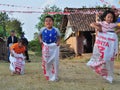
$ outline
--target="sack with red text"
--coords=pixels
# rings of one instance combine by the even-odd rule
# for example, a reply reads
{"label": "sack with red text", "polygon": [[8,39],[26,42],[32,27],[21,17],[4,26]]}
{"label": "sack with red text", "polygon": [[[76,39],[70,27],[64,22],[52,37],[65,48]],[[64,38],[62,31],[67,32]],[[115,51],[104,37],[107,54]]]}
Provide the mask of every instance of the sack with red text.
{"label": "sack with red text", "polygon": [[42,66],[44,73],[45,76],[47,80],[52,81],[54,81],[58,79],[58,71],[59,57],[59,46],[56,45],[56,43],[53,43],[49,44],[43,43],[42,50]]}
{"label": "sack with red text", "polygon": [[13,51],[14,56],[11,56],[10,54],[10,71],[16,73],[20,74],[24,74],[25,60],[24,61],[25,57],[24,58],[23,54],[17,54],[14,52]]}
{"label": "sack with red text", "polygon": [[97,37],[96,35],[96,40],[94,45],[93,54],[91,58],[88,62],[87,65],[91,67],[94,71],[100,75],[111,83],[112,83],[113,77],[113,68],[115,55],[118,53],[118,38],[116,34],[115,33],[107,32],[106,33],[98,32]]}

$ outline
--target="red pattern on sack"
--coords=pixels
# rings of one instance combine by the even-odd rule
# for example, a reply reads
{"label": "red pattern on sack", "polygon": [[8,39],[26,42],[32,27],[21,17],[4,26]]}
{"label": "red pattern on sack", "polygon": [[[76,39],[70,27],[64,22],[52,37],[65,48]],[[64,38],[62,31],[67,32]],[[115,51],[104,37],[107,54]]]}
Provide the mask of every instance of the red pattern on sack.
{"label": "red pattern on sack", "polygon": [[15,72],[18,72],[20,74],[22,66],[24,65],[22,63],[23,59],[24,58],[17,57],[19,58],[15,58],[17,59],[15,63]]}
{"label": "red pattern on sack", "polygon": [[53,69],[52,67],[52,74],[56,73],[55,72],[54,67],[52,64]]}

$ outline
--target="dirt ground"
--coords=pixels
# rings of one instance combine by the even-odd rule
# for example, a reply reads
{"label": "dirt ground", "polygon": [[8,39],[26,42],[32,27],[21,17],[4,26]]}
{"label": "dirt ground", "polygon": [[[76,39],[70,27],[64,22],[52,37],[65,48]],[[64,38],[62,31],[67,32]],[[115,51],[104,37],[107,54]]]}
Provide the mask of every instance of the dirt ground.
{"label": "dirt ground", "polygon": [[[78,57],[73,59],[70,59],[60,60],[59,75],[60,80],[57,82],[52,82],[46,81],[46,80],[43,75],[43,72],[41,66],[41,62],[40,58],[34,58],[37,56],[32,57],[32,59],[34,59],[31,63],[26,63],[25,75],[19,75],[11,76],[9,70],[9,63],[3,62],[0,61],[0,90],[120,90],[120,62],[115,62],[115,69],[114,71],[115,79],[112,84],[110,84],[105,80],[94,72],[89,68],[86,66],[86,62],[88,61],[90,56],[85,56],[83,55],[82,57]],[[37,59],[39,59],[40,60],[34,60]]]}

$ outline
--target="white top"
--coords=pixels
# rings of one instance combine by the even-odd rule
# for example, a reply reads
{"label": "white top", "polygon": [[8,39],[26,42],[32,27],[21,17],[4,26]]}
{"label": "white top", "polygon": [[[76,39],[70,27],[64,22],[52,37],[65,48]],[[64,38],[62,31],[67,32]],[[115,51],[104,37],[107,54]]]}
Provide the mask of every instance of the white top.
{"label": "white top", "polygon": [[102,31],[105,32],[110,31],[114,31],[115,27],[116,29],[117,23],[108,23],[105,21],[101,21],[103,22],[98,22],[102,27]]}

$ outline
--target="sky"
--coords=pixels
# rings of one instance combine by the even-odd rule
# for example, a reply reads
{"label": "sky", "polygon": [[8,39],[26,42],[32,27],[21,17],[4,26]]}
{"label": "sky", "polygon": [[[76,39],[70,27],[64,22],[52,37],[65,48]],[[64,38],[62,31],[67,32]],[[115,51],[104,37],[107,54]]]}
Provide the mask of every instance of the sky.
{"label": "sky", "polygon": [[[6,6],[0,5],[0,11],[3,10],[7,10],[11,11],[9,10],[18,11],[38,11],[43,12],[43,9],[48,5],[52,6],[55,5],[61,9],[64,10],[65,7],[78,8],[82,7],[83,6],[89,7],[93,7],[97,5],[101,5],[101,6],[105,3],[103,3],[99,0],[0,0],[0,4],[6,4],[20,6],[22,7],[16,7]],[[42,13],[8,13],[9,17],[18,19],[19,20],[23,23],[25,24],[21,27],[23,27],[23,30],[25,33],[26,38],[30,41],[31,40],[33,40],[34,34],[36,32],[38,32],[37,28],[35,26],[39,21],[39,19],[38,19]],[[120,8],[120,4],[118,3],[120,0],[103,0],[110,3],[112,4],[110,5],[115,5],[115,7]],[[23,8],[23,6],[27,7],[28,6],[33,7],[31,8]]]}

